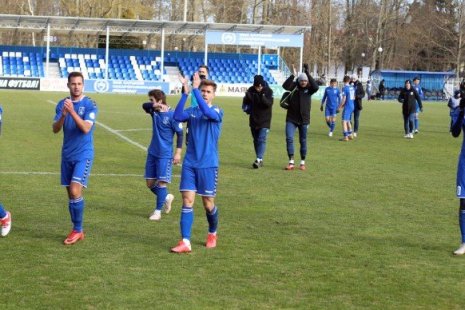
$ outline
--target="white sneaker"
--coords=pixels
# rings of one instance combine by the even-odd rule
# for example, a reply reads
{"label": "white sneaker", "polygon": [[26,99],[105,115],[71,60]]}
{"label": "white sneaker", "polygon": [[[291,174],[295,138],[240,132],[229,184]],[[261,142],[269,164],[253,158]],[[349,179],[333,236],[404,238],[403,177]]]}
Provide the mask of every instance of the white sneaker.
{"label": "white sneaker", "polygon": [[414,134],[412,133],[410,133],[409,136],[410,139],[413,139],[414,138]]}
{"label": "white sneaker", "polygon": [[354,132],[353,135],[355,139],[357,136],[357,132]]}
{"label": "white sneaker", "polygon": [[455,251],[452,253],[455,255],[461,255],[465,254],[465,243],[462,243],[460,247]]}
{"label": "white sneaker", "polygon": [[417,129],[416,128],[414,132],[415,134],[419,133],[419,130]]}
{"label": "white sneaker", "polygon": [[7,215],[2,219],[0,219],[1,229],[1,236],[3,237],[7,236],[11,229],[12,222],[11,213],[7,211]]}
{"label": "white sneaker", "polygon": [[149,219],[155,221],[157,221],[161,219],[161,211],[159,210],[155,210],[151,215],[150,213]]}
{"label": "white sneaker", "polygon": [[408,138],[407,139],[411,137],[409,136],[411,135],[408,134],[404,135],[404,138]]}
{"label": "white sneaker", "polygon": [[333,136],[333,132],[329,132],[328,136],[331,137]]}
{"label": "white sneaker", "polygon": [[174,200],[174,195],[170,194],[169,193],[166,197],[164,204],[164,211],[166,214],[170,213],[173,200]]}

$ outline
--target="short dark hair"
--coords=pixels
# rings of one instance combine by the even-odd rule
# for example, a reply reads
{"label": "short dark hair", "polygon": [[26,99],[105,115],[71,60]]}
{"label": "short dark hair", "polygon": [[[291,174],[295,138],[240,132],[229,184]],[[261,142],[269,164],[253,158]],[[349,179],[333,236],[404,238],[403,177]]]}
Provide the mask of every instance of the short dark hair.
{"label": "short dark hair", "polygon": [[346,83],[350,81],[350,78],[347,74],[345,77],[344,75],[343,82]]}
{"label": "short dark hair", "polygon": [[207,65],[200,65],[198,69],[203,68],[205,68],[207,72],[208,73],[209,73],[209,69]]}
{"label": "short dark hair", "polygon": [[77,77],[81,77],[82,79],[82,81],[84,81],[84,77],[82,73],[77,71],[76,71],[69,73],[68,78],[68,83],[70,82],[71,78]]}
{"label": "short dark hair", "polygon": [[157,89],[153,89],[148,92],[148,96],[151,97],[155,98],[156,101],[162,100],[162,103],[166,105],[166,97],[165,93],[161,90]]}
{"label": "short dark hair", "polygon": [[416,76],[417,77],[414,77],[413,81],[417,81],[416,80],[420,81],[421,80],[420,77]]}
{"label": "short dark hair", "polygon": [[333,77],[330,81],[330,83],[333,83],[338,81],[334,78]]}
{"label": "short dark hair", "polygon": [[206,79],[205,79],[201,81],[199,88],[200,89],[204,86],[212,86],[215,92],[216,92],[217,86],[217,85],[214,81]]}

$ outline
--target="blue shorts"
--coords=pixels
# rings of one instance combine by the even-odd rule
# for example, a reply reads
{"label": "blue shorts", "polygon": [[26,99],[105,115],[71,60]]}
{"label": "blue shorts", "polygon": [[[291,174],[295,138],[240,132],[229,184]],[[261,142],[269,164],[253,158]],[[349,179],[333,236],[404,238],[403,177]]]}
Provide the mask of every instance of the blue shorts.
{"label": "blue shorts", "polygon": [[172,158],[158,158],[152,155],[148,154],[145,167],[145,171],[144,178],[147,179],[153,179],[167,183],[171,183],[172,166]]}
{"label": "blue shorts", "polygon": [[66,161],[62,160],[61,165],[61,185],[66,186],[70,186],[71,182],[80,183],[83,187],[87,187],[88,179],[90,175],[91,170],[93,162],[93,159],[84,159],[80,161]]}
{"label": "blue shorts", "polygon": [[182,170],[180,185],[180,191],[193,191],[201,196],[216,197],[218,174],[218,168],[216,167],[199,169],[183,165]]}
{"label": "blue shorts", "polygon": [[353,112],[353,108],[348,107],[344,107],[342,115],[342,121],[351,121],[351,116]]}
{"label": "blue shorts", "polygon": [[456,192],[457,198],[465,198],[465,154],[461,153],[459,159],[457,171],[456,188]]}
{"label": "blue shorts", "polygon": [[328,104],[325,108],[325,117],[335,117],[337,113],[337,106],[336,108],[330,107],[328,107]]}

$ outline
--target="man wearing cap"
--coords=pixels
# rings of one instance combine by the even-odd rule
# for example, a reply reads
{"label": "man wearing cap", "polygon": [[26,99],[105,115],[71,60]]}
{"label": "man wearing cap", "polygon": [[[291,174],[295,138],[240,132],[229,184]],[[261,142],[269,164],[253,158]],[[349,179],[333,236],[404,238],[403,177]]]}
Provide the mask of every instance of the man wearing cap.
{"label": "man wearing cap", "polygon": [[351,81],[353,85],[355,92],[354,108],[353,115],[354,119],[353,128],[353,137],[357,137],[359,125],[360,112],[362,109],[362,100],[365,96],[365,92],[362,84],[358,79],[358,78],[357,74],[353,74],[351,77]]}
{"label": "man wearing cap", "polygon": [[273,95],[273,91],[268,86],[262,75],[256,75],[254,78],[254,84],[246,92],[244,97],[242,106],[245,113],[249,114],[249,125],[251,130],[256,158],[252,165],[255,170],[263,166],[263,158],[266,147],[266,140],[270,127],[272,115]]}
{"label": "man wearing cap", "polygon": [[[416,135],[419,131],[419,113],[422,112],[422,109],[420,109],[420,105],[418,101],[416,103],[416,107],[414,123],[414,132]],[[415,77],[413,80],[413,87],[416,91],[421,99],[423,99],[423,94],[424,96],[422,89],[420,85],[420,79],[419,77]]]}
{"label": "man wearing cap", "polygon": [[293,92],[289,99],[289,105],[286,116],[286,136],[287,152],[289,160],[288,164],[285,168],[285,170],[294,170],[294,138],[295,130],[298,129],[299,133],[300,151],[301,161],[299,166],[300,170],[306,170],[305,161],[307,150],[307,132],[310,122],[311,99],[311,95],[318,91],[319,87],[317,83],[309,73],[307,64],[304,64],[304,72],[298,75],[297,81],[294,81],[295,77],[297,74],[295,67],[293,69],[294,73],[282,85],[284,89]]}

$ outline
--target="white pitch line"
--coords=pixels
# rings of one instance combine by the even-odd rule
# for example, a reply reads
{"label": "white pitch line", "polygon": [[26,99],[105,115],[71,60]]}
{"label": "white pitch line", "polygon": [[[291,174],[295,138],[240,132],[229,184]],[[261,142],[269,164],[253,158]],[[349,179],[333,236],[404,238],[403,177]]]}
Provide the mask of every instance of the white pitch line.
{"label": "white pitch line", "polygon": [[129,129],[115,130],[118,132],[130,132],[145,131],[149,131],[153,129],[149,128],[136,128],[134,129]]}
{"label": "white pitch line", "polygon": [[[112,133],[117,136],[129,143],[132,144],[145,151],[147,151],[147,148],[144,146],[119,133],[117,130],[115,130],[108,126],[100,122],[96,121],[95,123],[100,126],[102,127],[111,133]],[[48,100],[48,102],[54,105],[56,105],[57,104],[53,101],[51,100]]]}

